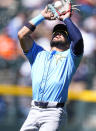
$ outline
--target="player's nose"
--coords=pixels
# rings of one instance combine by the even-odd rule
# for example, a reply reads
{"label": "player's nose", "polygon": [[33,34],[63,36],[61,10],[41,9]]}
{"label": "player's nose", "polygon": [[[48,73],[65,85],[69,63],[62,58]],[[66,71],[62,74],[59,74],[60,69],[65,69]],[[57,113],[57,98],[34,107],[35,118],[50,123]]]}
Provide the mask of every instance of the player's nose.
{"label": "player's nose", "polygon": [[61,36],[60,32],[59,34],[56,35],[56,38],[60,38]]}

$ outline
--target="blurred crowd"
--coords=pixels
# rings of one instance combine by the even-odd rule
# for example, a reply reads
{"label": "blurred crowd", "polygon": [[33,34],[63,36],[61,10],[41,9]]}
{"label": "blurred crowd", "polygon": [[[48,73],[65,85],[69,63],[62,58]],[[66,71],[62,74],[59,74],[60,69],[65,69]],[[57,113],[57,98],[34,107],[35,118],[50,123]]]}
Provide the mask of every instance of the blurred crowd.
{"label": "blurred crowd", "polygon": [[[11,84],[26,85],[31,86],[30,65],[29,63],[23,54],[22,50],[19,43],[17,34],[19,30],[26,22],[34,17],[39,14],[42,9],[49,3],[55,2],[57,0],[6,0],[0,1],[0,12],[1,10],[0,19],[0,84]],[[78,26],[82,34],[84,41],[84,55],[81,63],[75,75],[74,74],[73,82],[82,82],[86,83],[86,89],[96,89],[96,0],[73,0],[72,2],[79,5],[80,12],[74,12],[72,18],[73,22]],[[59,22],[57,21],[48,21],[46,20],[40,24],[32,35],[35,40],[39,45],[43,46],[46,50],[50,50],[50,46],[51,32],[53,28],[53,26],[57,24]],[[0,101],[2,101],[0,106],[4,106],[6,105],[2,104],[3,100],[0,96]],[[25,108],[21,107],[19,108],[23,108],[23,112]],[[24,101],[24,99],[20,101]],[[26,104],[25,107],[27,107]]]}

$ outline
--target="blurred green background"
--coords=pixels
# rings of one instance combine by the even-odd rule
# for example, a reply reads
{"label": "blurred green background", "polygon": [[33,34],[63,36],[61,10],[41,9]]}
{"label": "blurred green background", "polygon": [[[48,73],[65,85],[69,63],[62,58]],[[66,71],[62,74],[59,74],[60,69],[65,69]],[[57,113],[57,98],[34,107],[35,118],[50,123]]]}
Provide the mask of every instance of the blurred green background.
{"label": "blurred green background", "polygon": [[[18,131],[26,118],[28,113],[30,109],[30,105],[32,98],[29,96],[17,96],[4,93],[1,93],[3,85],[5,85],[7,89],[3,88],[4,92],[7,92],[8,85],[12,86],[17,85],[23,90],[23,86],[28,86],[25,88],[31,88],[30,66],[21,49],[18,39],[17,34],[19,30],[24,24],[25,22],[39,14],[42,9],[49,3],[56,1],[57,0],[4,0],[0,0],[0,91],[0,131]],[[96,131],[96,0],[73,0],[72,2],[76,4],[80,4],[80,12],[74,12],[72,18],[73,22],[77,25],[81,32],[84,40],[84,55],[80,65],[76,73],[73,78],[72,82],[70,86],[70,90],[77,93],[77,96],[84,97],[84,96],[88,98],[88,100],[86,103],[85,97],[83,100],[77,99],[77,97],[73,99],[69,97],[67,104],[68,120],[68,124],[65,131]],[[37,28],[33,35],[34,38],[39,45],[43,46],[46,50],[50,50],[50,45],[51,33],[53,26],[59,21],[43,21]],[[93,91],[93,95],[83,94],[83,96],[78,93],[85,90],[89,91]],[[71,96],[75,97],[74,94]]]}

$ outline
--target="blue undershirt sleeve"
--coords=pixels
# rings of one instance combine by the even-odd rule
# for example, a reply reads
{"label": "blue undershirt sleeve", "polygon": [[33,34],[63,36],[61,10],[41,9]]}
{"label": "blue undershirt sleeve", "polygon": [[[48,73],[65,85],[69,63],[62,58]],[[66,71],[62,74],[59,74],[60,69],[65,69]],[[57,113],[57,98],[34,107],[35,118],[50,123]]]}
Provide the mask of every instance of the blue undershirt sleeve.
{"label": "blue undershirt sleeve", "polygon": [[79,55],[83,54],[83,47],[84,49],[83,44],[83,39],[81,34],[79,30],[73,23],[70,18],[68,18],[64,20],[65,25],[66,24],[69,36],[71,40],[71,44],[70,47],[72,51],[76,56],[81,56]]}

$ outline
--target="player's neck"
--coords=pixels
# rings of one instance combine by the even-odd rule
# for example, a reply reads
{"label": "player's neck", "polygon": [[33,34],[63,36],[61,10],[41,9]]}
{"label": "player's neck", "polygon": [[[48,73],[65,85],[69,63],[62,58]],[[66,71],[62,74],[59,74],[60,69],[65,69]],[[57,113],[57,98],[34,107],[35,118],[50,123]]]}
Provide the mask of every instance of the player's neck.
{"label": "player's neck", "polygon": [[60,49],[56,47],[52,47],[51,49],[53,52],[53,50],[61,52],[65,50],[61,49]]}

